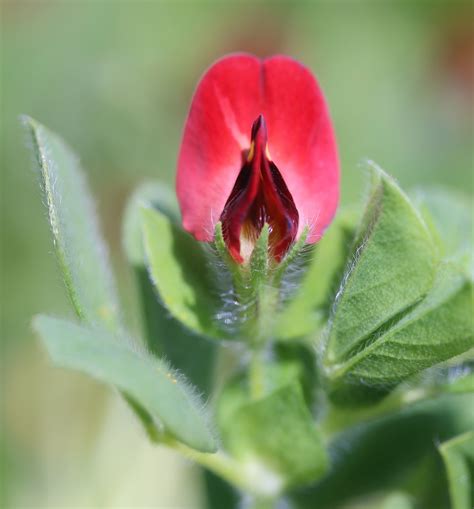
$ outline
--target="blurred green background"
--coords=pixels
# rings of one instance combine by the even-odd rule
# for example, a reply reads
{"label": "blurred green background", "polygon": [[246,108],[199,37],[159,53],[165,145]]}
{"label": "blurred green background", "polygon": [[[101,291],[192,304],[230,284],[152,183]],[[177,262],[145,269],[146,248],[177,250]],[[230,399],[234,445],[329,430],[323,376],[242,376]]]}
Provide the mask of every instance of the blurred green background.
{"label": "blurred green background", "polygon": [[121,221],[126,198],[138,183],[150,177],[172,184],[181,131],[194,87],[203,70],[215,59],[231,51],[249,51],[261,56],[282,52],[301,60],[315,72],[328,98],[337,133],[342,164],[343,204],[360,200],[364,189],[364,171],[359,164],[368,157],[394,175],[404,187],[442,185],[472,193],[473,79],[474,44],[472,2],[394,2],[382,1],[244,2],[68,0],[59,1],[15,0],[2,3],[1,50],[1,207],[2,280],[1,285],[2,406],[1,425],[1,505],[11,507],[201,507],[205,501],[196,470],[172,453],[150,446],[132,415],[117,395],[80,376],[51,368],[30,330],[31,315],[40,312],[71,316],[52,252],[51,241],[30,154],[18,118],[26,112],[63,136],[81,157],[98,203],[98,210],[112,253],[132,329],[138,328],[133,280],[124,262],[120,241]]}

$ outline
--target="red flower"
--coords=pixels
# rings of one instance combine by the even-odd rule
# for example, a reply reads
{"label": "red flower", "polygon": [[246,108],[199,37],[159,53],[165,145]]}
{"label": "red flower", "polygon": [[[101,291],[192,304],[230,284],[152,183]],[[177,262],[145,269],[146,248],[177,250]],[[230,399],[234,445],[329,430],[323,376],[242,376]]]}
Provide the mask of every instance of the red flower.
{"label": "red flower", "polygon": [[287,57],[277,56],[262,60],[250,55],[239,54],[222,58],[208,69],[197,87],[186,123],[178,163],[177,192],[182,214],[184,228],[201,241],[212,241],[216,222],[221,220],[225,242],[234,259],[240,263],[247,259],[264,224],[270,225],[270,244],[274,257],[279,261],[305,227],[309,226],[308,243],[317,242],[335,214],[339,196],[339,165],[334,135],[325,99],[315,79],[307,68]]}

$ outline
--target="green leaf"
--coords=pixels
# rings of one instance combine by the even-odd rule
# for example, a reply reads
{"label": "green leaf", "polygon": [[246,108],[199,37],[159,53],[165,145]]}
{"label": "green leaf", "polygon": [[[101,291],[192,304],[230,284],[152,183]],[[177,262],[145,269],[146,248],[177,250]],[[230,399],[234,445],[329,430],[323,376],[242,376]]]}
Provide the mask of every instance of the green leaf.
{"label": "green leaf", "polygon": [[134,271],[139,289],[144,326],[144,333],[149,349],[155,354],[165,356],[174,366],[178,366],[191,382],[195,384],[201,392],[207,395],[210,393],[216,355],[216,344],[197,335],[185,327],[173,317],[163,305],[149,277],[146,266],[143,239],[141,207],[146,206],[159,210],[168,217],[171,222],[178,224],[179,218],[178,207],[172,190],[158,182],[147,182],[139,187],[132,195],[126,207],[123,231],[123,243],[125,251]]}
{"label": "green leaf", "polygon": [[160,211],[173,222],[177,225],[179,218],[179,214],[178,205],[176,201],[174,191],[160,182],[150,181],[142,184],[134,191],[127,204],[125,212],[122,237],[123,241],[123,246],[128,259],[134,266],[145,266],[145,256],[142,235],[142,223],[141,208],[144,206],[151,207]]}
{"label": "green leaf", "polygon": [[372,168],[372,192],[355,243],[354,254],[348,265],[335,301],[327,343],[325,363],[330,366],[343,362],[364,348],[364,344],[382,326],[417,302],[427,293],[433,282],[437,260],[437,252],[429,231],[420,215],[394,181],[380,169]]}
{"label": "green leaf", "polygon": [[56,135],[30,117],[24,117],[24,123],[30,134],[36,160],[39,166],[45,202],[47,206],[49,220],[54,240],[55,250],[67,289],[77,314],[81,320],[94,325],[101,324],[112,330],[120,328],[119,305],[105,243],[101,235],[94,209],[94,205],[84,176],[77,158],[64,142]]}
{"label": "green leaf", "polygon": [[445,464],[446,469],[449,482],[450,494],[452,505],[452,509],[471,509],[474,502],[474,431],[471,431],[454,438],[443,443],[439,447],[440,452]]}
{"label": "green leaf", "polygon": [[94,378],[117,387],[149,414],[156,424],[162,424],[165,430],[187,445],[201,451],[213,453],[216,449],[215,442],[208,428],[201,403],[182,378],[170,369],[165,363],[117,342],[114,336],[104,331],[77,325],[67,321],[39,315],[34,321],[34,328],[43,341],[54,363],[59,366],[84,372]]}
{"label": "green leaf", "polygon": [[[446,508],[442,501],[445,489],[442,476],[435,461],[436,470],[419,487],[421,493],[416,493],[417,489],[411,482],[416,470],[429,458],[436,460],[436,440],[444,440],[473,429],[473,416],[474,394],[461,394],[459,395],[443,395],[439,397],[418,402],[402,410],[380,418],[366,420],[344,432],[335,435],[329,445],[329,451],[332,462],[331,468],[325,477],[307,489],[298,491],[292,499],[298,509],[328,509],[351,507],[350,502],[365,500],[386,490],[405,488],[409,485],[414,488],[418,508]],[[423,489],[428,485],[428,490]]]}
{"label": "green leaf", "polygon": [[[314,332],[327,317],[331,299],[334,295],[339,282],[336,277],[341,276],[354,234],[356,213],[352,210],[347,210],[339,213],[335,220],[318,244],[314,246],[305,246],[306,252],[302,252],[295,261],[297,268],[299,264],[304,272],[302,280],[297,283],[297,291],[290,299],[278,317],[275,329],[279,339],[288,339],[305,336]],[[294,269],[290,265],[290,271]]]}
{"label": "green leaf", "polygon": [[189,235],[173,224],[159,211],[148,208],[143,208],[142,215],[145,249],[149,266],[150,276],[164,304],[170,313],[179,321],[193,331],[204,336],[216,338],[221,338],[225,336],[224,332],[218,327],[215,318],[219,306],[215,286],[213,282],[208,260],[200,244]]}
{"label": "green leaf", "polygon": [[327,457],[321,436],[306,405],[300,387],[296,382],[281,387],[259,400],[237,405],[234,412],[230,416],[227,409],[225,441],[227,447],[245,466],[268,472],[268,478],[282,487],[306,484],[320,477],[327,467]]}
{"label": "green leaf", "polygon": [[433,288],[424,300],[400,318],[380,329],[370,342],[366,342],[353,356],[338,364],[326,365],[326,370],[332,390],[336,393],[347,394],[348,399],[355,394],[357,384],[382,389],[387,389],[418,372],[469,350],[474,346],[474,335],[472,312],[472,282],[466,279],[452,262],[441,265]]}

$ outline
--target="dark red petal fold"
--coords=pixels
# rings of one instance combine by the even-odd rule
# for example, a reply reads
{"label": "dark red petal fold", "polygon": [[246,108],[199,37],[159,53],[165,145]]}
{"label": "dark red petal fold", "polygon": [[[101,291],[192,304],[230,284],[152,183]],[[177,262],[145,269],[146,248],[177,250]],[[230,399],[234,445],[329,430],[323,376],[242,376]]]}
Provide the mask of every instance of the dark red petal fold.
{"label": "dark red petal fold", "polygon": [[[266,118],[268,131],[268,147],[271,158],[269,174],[277,194],[283,180],[299,214],[298,235],[307,224],[311,227],[308,242],[316,242],[334,215],[339,197],[339,166],[335,139],[325,99],[315,79],[307,68],[287,57],[277,56],[262,60],[250,55],[240,54],[222,58],[206,71],[196,90],[185,127],[178,163],[177,192],[182,214],[184,228],[193,234],[198,240],[212,241],[215,223],[219,220],[244,168],[243,154],[249,151],[251,140],[251,126],[261,113]],[[249,200],[252,190],[247,190],[239,200]],[[276,200],[281,211],[281,199]],[[270,170],[274,166],[277,172]]]}
{"label": "dark red petal fold", "polygon": [[267,143],[268,138],[266,125],[263,115],[260,115],[253,124],[252,128],[250,153],[244,152],[245,161],[220,217],[222,224],[224,238],[231,254],[237,262],[242,262],[249,257],[256,241],[265,223],[269,224],[269,245],[273,256],[279,261],[287,251],[297,234],[299,216],[292,197],[277,167],[269,158]]}

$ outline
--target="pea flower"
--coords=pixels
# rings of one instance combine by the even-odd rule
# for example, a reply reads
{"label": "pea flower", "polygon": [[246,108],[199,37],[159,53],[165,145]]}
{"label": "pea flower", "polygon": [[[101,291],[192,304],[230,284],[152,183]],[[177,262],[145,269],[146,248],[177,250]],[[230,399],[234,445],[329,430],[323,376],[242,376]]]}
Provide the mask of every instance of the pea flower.
{"label": "pea flower", "polygon": [[221,221],[224,240],[231,255],[238,264],[248,260],[259,234],[265,223],[269,225],[269,248],[275,260],[280,261],[289,248],[308,226],[307,243],[314,243],[318,241],[335,214],[339,197],[339,165],[335,138],[325,98],[317,82],[309,70],[298,62],[288,57],[278,55],[262,60],[249,54],[235,54],[220,59],[207,70],[197,86],[186,122],[178,161],[177,190],[184,228],[200,241],[212,241],[216,222]]}

